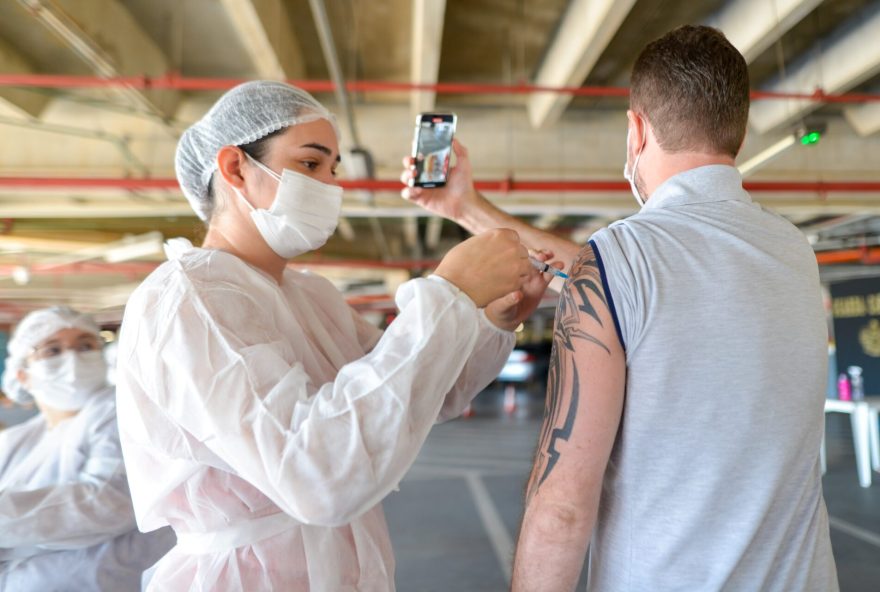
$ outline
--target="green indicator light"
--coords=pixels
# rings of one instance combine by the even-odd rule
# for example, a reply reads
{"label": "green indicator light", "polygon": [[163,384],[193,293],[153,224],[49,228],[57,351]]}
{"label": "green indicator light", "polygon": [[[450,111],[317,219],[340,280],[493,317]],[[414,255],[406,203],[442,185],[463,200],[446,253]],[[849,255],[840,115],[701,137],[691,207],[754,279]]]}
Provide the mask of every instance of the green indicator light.
{"label": "green indicator light", "polygon": [[818,143],[821,138],[821,133],[816,131],[805,134],[805,135],[801,137],[800,141],[802,145],[810,145]]}

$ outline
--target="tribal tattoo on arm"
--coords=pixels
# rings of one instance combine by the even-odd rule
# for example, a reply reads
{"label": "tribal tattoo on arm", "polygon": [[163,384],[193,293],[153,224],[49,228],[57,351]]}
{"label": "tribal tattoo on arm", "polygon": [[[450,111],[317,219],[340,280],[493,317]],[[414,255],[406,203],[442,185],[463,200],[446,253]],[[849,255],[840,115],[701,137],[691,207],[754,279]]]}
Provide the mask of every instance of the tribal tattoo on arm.
{"label": "tribal tattoo on arm", "polygon": [[610,356],[612,351],[603,341],[589,332],[588,327],[604,327],[602,319],[608,317],[608,307],[602,284],[597,260],[591,248],[585,248],[580,254],[560,295],[556,315],[553,344],[552,348],[543,425],[540,436],[533,469],[527,491],[525,504],[529,503],[552,472],[561,456],[560,442],[567,442],[571,437],[581,395],[581,378],[575,358],[576,348],[596,347]]}

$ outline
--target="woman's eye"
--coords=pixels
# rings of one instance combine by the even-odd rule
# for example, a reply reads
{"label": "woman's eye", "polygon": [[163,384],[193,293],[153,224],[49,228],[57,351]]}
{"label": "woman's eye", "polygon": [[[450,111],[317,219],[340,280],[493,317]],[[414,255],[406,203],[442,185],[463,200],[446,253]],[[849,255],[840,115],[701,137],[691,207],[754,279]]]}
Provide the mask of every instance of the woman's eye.
{"label": "woman's eye", "polygon": [[309,170],[316,170],[318,167],[318,163],[311,161],[303,161],[304,166]]}
{"label": "woman's eye", "polygon": [[36,359],[42,359],[49,358],[57,356],[61,354],[63,350],[60,346],[47,346],[36,350],[35,355]]}

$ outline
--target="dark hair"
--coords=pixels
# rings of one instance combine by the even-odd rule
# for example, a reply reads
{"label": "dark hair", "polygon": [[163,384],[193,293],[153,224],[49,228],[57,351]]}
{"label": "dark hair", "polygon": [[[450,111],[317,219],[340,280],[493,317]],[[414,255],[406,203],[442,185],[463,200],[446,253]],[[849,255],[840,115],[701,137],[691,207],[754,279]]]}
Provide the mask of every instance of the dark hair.
{"label": "dark hair", "polygon": [[[236,146],[256,160],[261,160],[265,156],[269,149],[269,144],[271,140],[285,132],[288,128],[284,127],[274,131],[252,142]],[[216,193],[214,185],[216,177],[216,170],[212,175],[207,190],[207,194],[211,204],[210,210],[207,214],[207,221],[210,222],[217,210]]]}
{"label": "dark hair", "polygon": [[630,101],[631,109],[649,120],[661,147],[667,152],[702,152],[736,156],[745,137],[749,108],[749,75],[745,59],[720,31],[708,26],[689,26],[679,27],[647,45],[636,60],[632,73]]}

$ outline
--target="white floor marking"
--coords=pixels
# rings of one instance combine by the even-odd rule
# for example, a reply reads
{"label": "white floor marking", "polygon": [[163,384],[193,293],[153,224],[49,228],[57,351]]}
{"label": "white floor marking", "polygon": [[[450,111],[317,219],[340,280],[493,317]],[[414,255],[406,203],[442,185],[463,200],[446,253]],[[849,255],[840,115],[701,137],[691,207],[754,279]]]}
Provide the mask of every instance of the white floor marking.
{"label": "white floor marking", "polygon": [[509,585],[511,579],[511,567],[514,549],[513,541],[500,516],[480,475],[474,472],[467,472],[464,477],[474,499],[480,518],[487,533],[505,578]]}
{"label": "white floor marking", "polygon": [[839,531],[847,534],[877,547],[880,547],[880,535],[850,523],[841,519],[829,516],[829,523],[831,527]]}

